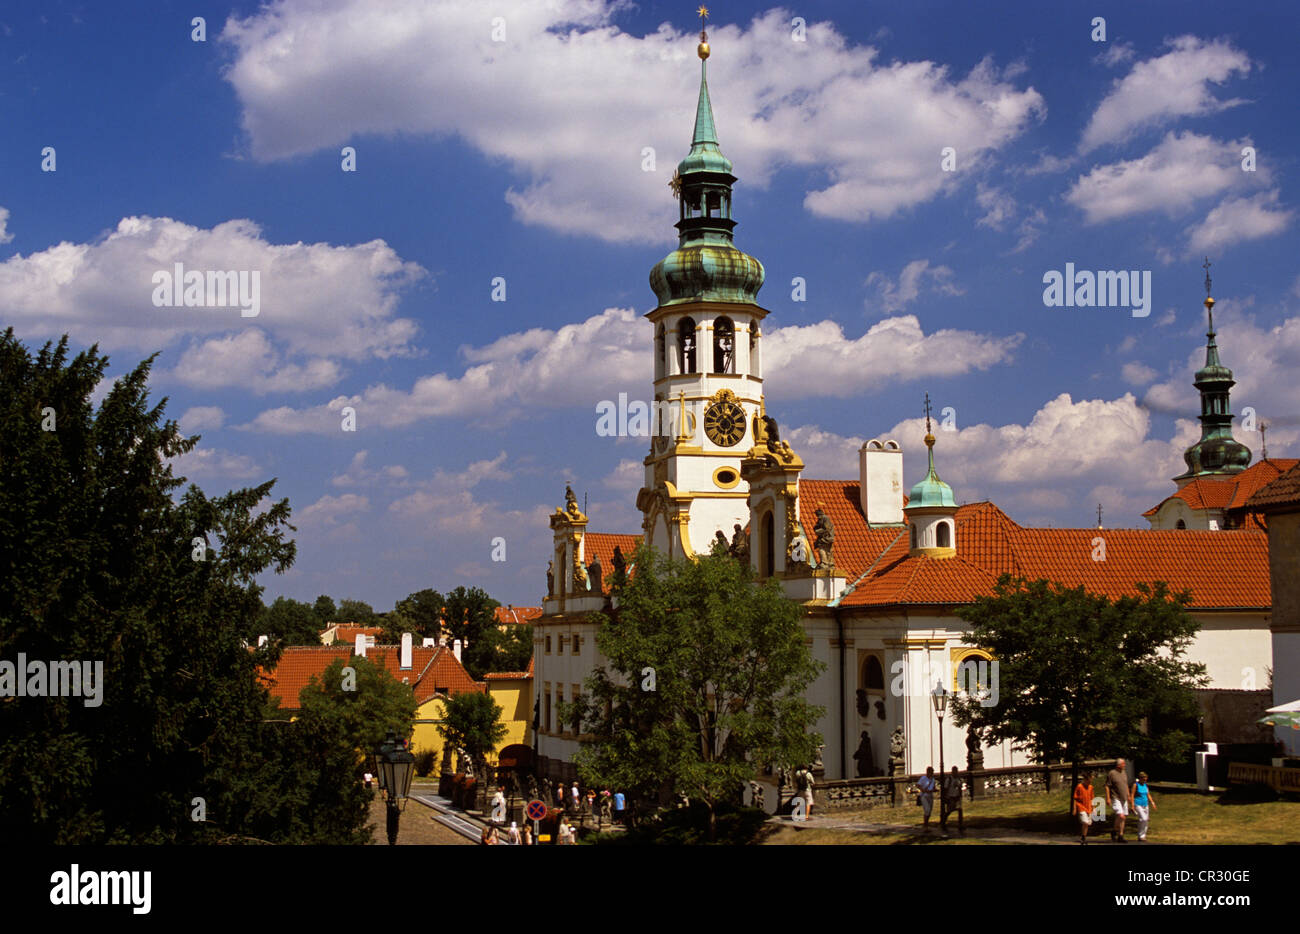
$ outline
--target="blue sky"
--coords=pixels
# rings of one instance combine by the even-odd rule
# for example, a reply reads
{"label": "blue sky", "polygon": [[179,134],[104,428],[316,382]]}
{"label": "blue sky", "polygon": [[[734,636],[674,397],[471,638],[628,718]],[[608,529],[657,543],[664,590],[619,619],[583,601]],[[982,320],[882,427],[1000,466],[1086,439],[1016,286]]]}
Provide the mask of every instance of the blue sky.
{"label": "blue sky", "polygon": [[[699,74],[692,4],[287,1],[265,5],[18,3],[0,12],[0,318],[31,345],[68,333],[78,348],[98,342],[119,374],[157,350],[153,389],[202,443],[177,469],[211,493],[276,477],[299,526],[297,566],[265,581],[268,595],[356,597],[383,609],[415,589],[476,585],[517,606],[541,601],[549,536],[546,520],[570,479],[599,531],[635,531],[646,439],[598,437],[595,409],[600,400],[651,396],[650,268],[675,245],[676,209],[666,182],[688,148]],[[1300,453],[1300,251],[1296,233],[1298,14],[1293,4],[815,3],[783,7],[735,3],[711,7],[709,80],[722,149],[736,166],[737,245],[764,261],[766,402],[815,478],[856,478],[856,447],[871,436],[899,439],[909,483],[920,477],[923,393],[955,416],[937,446],[938,468],[962,502],[991,499],[1022,524],[1091,525],[1100,500],[1108,525],[1146,527],[1139,513],[1171,492],[1183,449],[1198,436],[1192,373],[1204,357],[1203,255],[1211,255],[1221,355],[1235,373],[1234,412],[1249,406],[1270,422],[1270,456]],[[1146,318],[1121,308],[1045,307],[1043,274],[1066,267],[1151,272],[1152,305]],[[260,272],[261,309],[154,307],[152,274],[183,267]],[[342,406],[357,410],[357,431],[341,431]],[[192,41],[192,17],[205,17],[206,42]],[[1237,436],[1259,454],[1259,435],[1238,425]],[[506,561],[490,560],[495,537],[506,538]],[[356,172],[341,170],[345,146],[356,149]],[[505,278],[506,301],[492,301],[494,277]],[[956,149],[954,172],[940,165],[945,146]],[[44,147],[54,147],[55,171],[42,171]],[[792,300],[794,278],[806,281],[806,301]],[[1255,171],[1243,171],[1243,148],[1254,147]]]}

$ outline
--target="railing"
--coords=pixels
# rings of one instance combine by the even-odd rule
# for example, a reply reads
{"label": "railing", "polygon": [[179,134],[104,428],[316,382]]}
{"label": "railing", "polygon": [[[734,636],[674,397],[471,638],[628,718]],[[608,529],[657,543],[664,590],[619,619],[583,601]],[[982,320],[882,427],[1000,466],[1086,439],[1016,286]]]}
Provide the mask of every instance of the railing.
{"label": "railing", "polygon": [[[1033,792],[1039,793],[1068,788],[1072,772],[1072,765],[1059,763],[1048,766],[1032,765],[960,772],[964,798],[996,797]],[[814,792],[827,809],[852,809],[907,804],[913,801],[917,793],[915,782],[922,776],[918,775],[866,778],[822,782],[815,787]],[[1080,770],[1087,769],[1098,775],[1115,766],[1114,760],[1091,760],[1081,764]]]}
{"label": "railing", "polygon": [[1300,793],[1300,769],[1292,768],[1281,768],[1263,765],[1240,763],[1229,763],[1228,779],[1230,783],[1241,784],[1259,784],[1266,785],[1278,792]]}

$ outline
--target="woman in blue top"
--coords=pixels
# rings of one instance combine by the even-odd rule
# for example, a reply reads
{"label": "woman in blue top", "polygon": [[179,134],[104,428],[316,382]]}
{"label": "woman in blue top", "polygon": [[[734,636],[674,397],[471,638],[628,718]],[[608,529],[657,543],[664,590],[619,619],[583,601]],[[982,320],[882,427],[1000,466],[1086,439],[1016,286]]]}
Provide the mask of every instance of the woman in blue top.
{"label": "woman in blue top", "polygon": [[1138,842],[1145,842],[1149,821],[1149,811],[1156,809],[1156,805],[1148,787],[1148,775],[1144,772],[1139,772],[1137,779],[1131,790],[1130,798],[1135,814],[1138,819]]}

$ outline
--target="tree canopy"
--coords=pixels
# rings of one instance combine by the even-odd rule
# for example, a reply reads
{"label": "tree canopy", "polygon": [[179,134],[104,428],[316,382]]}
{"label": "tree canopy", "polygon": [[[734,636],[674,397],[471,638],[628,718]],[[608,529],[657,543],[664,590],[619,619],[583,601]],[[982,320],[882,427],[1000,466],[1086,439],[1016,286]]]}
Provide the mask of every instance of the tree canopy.
{"label": "tree canopy", "polygon": [[260,627],[261,633],[286,645],[319,645],[321,627],[312,605],[285,597],[278,597],[270,606],[265,608],[261,615]]}
{"label": "tree canopy", "polygon": [[10,843],[181,842],[206,838],[206,825],[193,819],[195,797],[208,802],[208,818],[234,834],[247,831],[211,803],[249,792],[266,777],[241,765],[259,745],[267,695],[257,671],[275,666],[279,647],[255,648],[262,605],[255,577],[266,569],[285,570],[294,560],[288,500],[269,501],[274,481],[211,498],[173,473],[171,462],[198,444],[163,416],[165,401],[150,405],[146,385],[153,357],[116,380],[95,412],[91,398],[109,363],[94,347],[70,358],[67,337],[31,356],[8,329],[0,338],[0,648],[2,659],[103,662],[102,704],[88,707],[81,697],[17,697],[0,701],[0,835]]}
{"label": "tree canopy", "polygon": [[812,659],[804,641],[803,608],[785,597],[775,581],[755,585],[751,570],[720,550],[696,560],[671,560],[643,545],[637,550],[632,580],[615,591],[613,612],[595,615],[597,645],[609,664],[587,678],[585,696],[561,706],[560,717],[571,722],[580,718],[588,735],[575,759],[585,781],[630,792],[633,800],[655,798],[663,804],[679,793],[707,804],[711,822],[718,802],[739,802],[746,782],[765,764],[788,766],[813,762],[821,737],[810,731],[824,711],[807,703],[804,692],[824,666]]}
{"label": "tree canopy", "polygon": [[446,701],[443,722],[437,727],[450,749],[463,748],[475,763],[481,764],[485,759],[487,753],[496,749],[498,743],[507,735],[508,729],[501,721],[503,710],[490,695],[476,692],[465,692],[451,697]]}
{"label": "tree canopy", "polygon": [[989,742],[1011,741],[1041,763],[1130,755],[1170,761],[1185,755],[1191,735],[1177,730],[1145,732],[1144,721],[1195,716],[1196,706],[1192,689],[1205,681],[1205,665],[1184,660],[1199,625],[1187,611],[1190,593],[1172,594],[1163,582],[1137,585],[1138,594],[1115,599],[1041,580],[1033,582],[1003,574],[992,596],[981,597],[957,614],[973,625],[968,641],[988,650],[998,662],[996,703],[984,707],[974,695],[954,699],[955,723],[972,726]]}

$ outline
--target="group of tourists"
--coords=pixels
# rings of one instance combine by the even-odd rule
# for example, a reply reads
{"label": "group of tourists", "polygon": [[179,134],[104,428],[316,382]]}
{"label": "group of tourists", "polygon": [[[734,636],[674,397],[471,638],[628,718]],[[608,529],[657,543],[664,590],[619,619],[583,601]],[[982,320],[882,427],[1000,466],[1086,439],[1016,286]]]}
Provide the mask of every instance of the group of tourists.
{"label": "group of tourists", "polygon": [[917,793],[917,805],[921,807],[923,812],[923,829],[928,832],[936,792],[940,793],[940,830],[946,833],[948,820],[953,812],[957,813],[958,832],[964,835],[963,784],[958,767],[954,764],[949,775],[944,778],[941,789],[936,779],[933,766],[927,767],[926,772],[916,783]]}
{"label": "group of tourists", "polygon": [[[621,792],[602,791],[597,793],[594,788],[588,788],[585,793],[580,788],[576,780],[567,788],[562,781],[555,785],[553,808],[566,812],[559,820],[555,843],[561,845],[576,845],[578,837],[577,829],[569,820],[570,815],[576,819],[579,825],[589,817],[607,819],[616,824],[623,823],[626,810],[626,796]],[[480,842],[484,845],[532,845],[536,842],[531,825],[526,821],[521,829],[515,820],[506,828],[497,826],[504,818],[493,818],[482,830]],[[495,815],[506,813],[505,787],[498,787],[489,803],[490,813]]]}
{"label": "group of tourists", "polygon": [[[1125,759],[1119,758],[1115,767],[1107,773],[1105,785],[1106,806],[1112,810],[1114,817],[1111,833],[1112,842],[1127,843],[1125,829],[1130,809],[1137,820],[1138,842],[1146,842],[1151,810],[1156,810],[1156,804],[1148,786],[1148,776],[1146,772],[1139,772],[1136,781],[1130,786],[1128,782]],[[1094,796],[1091,772],[1084,772],[1074,792],[1072,809],[1080,824],[1080,845],[1087,845],[1088,830],[1093,822]]]}

